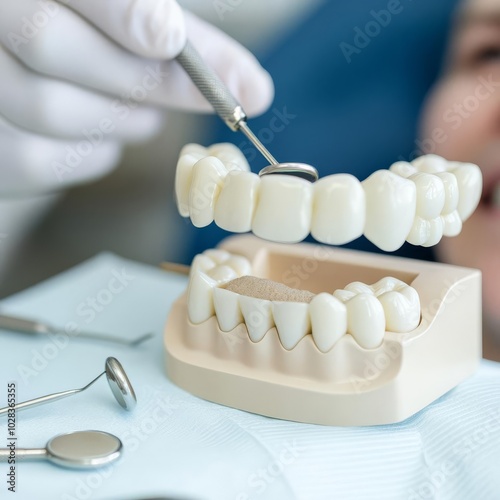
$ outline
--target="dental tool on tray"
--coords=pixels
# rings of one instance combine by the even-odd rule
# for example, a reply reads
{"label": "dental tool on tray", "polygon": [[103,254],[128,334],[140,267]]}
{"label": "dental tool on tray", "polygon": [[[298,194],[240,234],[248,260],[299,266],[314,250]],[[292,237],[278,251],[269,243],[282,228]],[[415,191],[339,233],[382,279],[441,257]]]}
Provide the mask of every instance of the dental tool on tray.
{"label": "dental tool on tray", "polygon": [[39,321],[19,317],[4,315],[0,315],[0,329],[13,331],[30,334],[55,334],[62,333],[72,337],[78,337],[122,344],[128,346],[136,346],[153,337],[153,333],[146,333],[134,339],[126,339],[111,335],[94,332],[82,331],[69,334],[64,330]]}
{"label": "dental tool on tray", "polygon": [[136,406],[137,400],[134,390],[121,364],[116,358],[108,357],[105,363],[105,370],[101,373],[85,386],[79,389],[69,390],[51,394],[16,404],[14,407],[8,407],[0,408],[0,416],[7,413],[13,409],[17,411],[55,401],[85,391],[105,374],[110,388],[116,400],[124,410],[130,411]]}
{"label": "dental tool on tray", "polygon": [[282,174],[296,176],[314,183],[318,178],[318,171],[310,165],[299,163],[278,163],[277,161],[259,140],[247,125],[247,117],[242,107],[219,78],[205,63],[200,55],[188,40],[182,52],[176,57],[178,61],[200,91],[231,130],[236,131],[241,131],[271,164],[259,172],[260,176],[275,174]]}

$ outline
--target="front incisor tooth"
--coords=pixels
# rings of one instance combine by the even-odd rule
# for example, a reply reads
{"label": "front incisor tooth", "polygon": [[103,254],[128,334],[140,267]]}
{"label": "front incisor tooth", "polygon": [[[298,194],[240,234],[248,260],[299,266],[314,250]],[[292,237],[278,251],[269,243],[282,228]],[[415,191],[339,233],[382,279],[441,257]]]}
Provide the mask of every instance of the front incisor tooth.
{"label": "front incisor tooth", "polygon": [[312,335],[314,341],[319,350],[325,353],[332,349],[335,344],[347,331],[347,310],[345,305],[339,300],[333,296],[327,293],[320,293],[313,298],[309,305]]}
{"label": "front incisor tooth", "polygon": [[223,229],[236,233],[241,232],[246,232],[251,230],[253,216],[257,201],[260,184],[260,179],[258,175],[250,172],[244,172],[236,170],[229,172],[224,181],[221,192],[215,205],[214,219],[216,224]]}
{"label": "front incisor tooth", "polygon": [[189,215],[194,226],[199,227],[204,227],[208,225],[213,221],[214,215],[214,207],[225,177],[227,174],[227,169],[219,159],[214,157],[209,156],[200,160],[194,165],[191,186],[189,194]]}
{"label": "front incisor tooth", "polygon": [[240,308],[243,315],[250,339],[254,342],[259,342],[271,328],[275,326],[272,309],[272,303],[267,300],[251,297],[244,295],[240,295],[239,298]]}
{"label": "front incisor tooth", "polygon": [[379,346],[383,341],[385,330],[385,314],[381,302],[372,294],[367,294],[363,293],[355,296],[346,303],[347,313],[347,330],[361,347],[368,349],[373,349]]}
{"label": "front incisor tooth", "polygon": [[302,241],[309,233],[311,224],[313,187],[311,183],[303,179],[286,175],[273,174],[261,177],[260,195],[252,224],[252,232],[261,238],[273,241],[290,243]]}
{"label": "front incisor tooth", "polygon": [[243,322],[243,318],[239,305],[238,294],[220,287],[215,287],[213,290],[213,296],[215,312],[219,325],[220,329],[225,332],[231,331],[238,325]]}
{"label": "front incisor tooth", "polygon": [[296,302],[273,302],[273,314],[276,327],[281,343],[285,349],[290,350],[294,348],[302,338],[306,336],[311,330],[309,311],[309,304]]}
{"label": "front incisor tooth", "polygon": [[329,244],[338,245],[353,241],[363,234],[365,219],[365,195],[360,182],[353,176],[349,174],[335,174],[320,179],[314,185],[314,196],[311,234],[318,241]]}
{"label": "front incisor tooth", "polygon": [[388,251],[394,251],[401,247],[410,231],[414,220],[416,208],[416,190],[415,183],[387,170],[380,170],[375,172],[362,182],[366,198],[366,208],[365,235],[370,241],[383,250]]}

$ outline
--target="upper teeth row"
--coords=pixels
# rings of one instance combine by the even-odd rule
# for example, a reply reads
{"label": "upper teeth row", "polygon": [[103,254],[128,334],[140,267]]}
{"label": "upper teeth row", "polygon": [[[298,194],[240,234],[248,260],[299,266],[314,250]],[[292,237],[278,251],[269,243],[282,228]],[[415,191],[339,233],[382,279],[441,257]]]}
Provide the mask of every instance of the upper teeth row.
{"label": "upper teeth row", "polygon": [[454,236],[460,233],[463,222],[473,213],[481,197],[482,179],[480,170],[475,164],[450,162],[436,155],[425,155],[411,162],[397,162],[387,170],[376,171],[361,183],[351,174],[336,174],[325,177],[313,184],[300,178],[283,175],[271,175],[262,177],[250,172],[248,164],[240,150],[231,144],[217,144],[207,148],[193,144],[183,147],[177,166],[176,179],[176,195],[179,212],[182,216],[191,218],[193,224],[198,227],[209,225],[214,219],[218,226],[232,232],[252,231],[258,236],[271,241],[292,243],[303,240],[309,233],[320,242],[338,245],[350,242],[363,234],[378,247],[386,251],[395,251],[406,241],[416,245],[431,246],[439,242],[442,236]]}
{"label": "upper teeth row", "polygon": [[311,333],[318,350],[328,352],[343,335],[350,334],[361,347],[368,349],[377,348],[382,342],[386,330],[402,333],[414,330],[420,322],[420,303],[418,294],[414,288],[395,278],[387,277],[370,286],[359,282],[350,283],[342,290],[337,290],[332,294],[324,292],[314,296],[310,303],[267,300],[237,293],[221,286],[241,276],[250,275],[251,265],[247,259],[219,250],[210,250],[195,257],[192,265],[188,293],[188,313],[190,321],[196,324],[201,323],[216,315],[221,330],[227,332],[244,322],[252,342],[259,342],[269,330],[275,327],[284,348],[289,350],[294,348],[302,338]]}

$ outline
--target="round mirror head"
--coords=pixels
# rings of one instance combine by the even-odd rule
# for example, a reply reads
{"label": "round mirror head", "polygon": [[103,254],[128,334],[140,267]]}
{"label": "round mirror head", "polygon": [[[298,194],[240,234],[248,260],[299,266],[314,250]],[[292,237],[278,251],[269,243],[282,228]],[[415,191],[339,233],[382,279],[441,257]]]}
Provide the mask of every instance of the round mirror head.
{"label": "round mirror head", "polygon": [[89,430],[91,431],[79,431],[60,435],[53,438],[49,441],[46,447],[47,453],[47,458],[54,463],[65,467],[76,468],[91,468],[103,466],[115,461],[121,456],[122,450],[122,442],[115,436],[106,432]]}
{"label": "round mirror head", "polygon": [[129,411],[133,409],[136,406],[137,400],[134,390],[120,362],[116,358],[108,357],[105,366],[106,375],[109,385],[118,403],[125,409]]}
{"label": "round mirror head", "polygon": [[264,168],[259,172],[259,176],[269,175],[274,174],[280,174],[289,175],[302,178],[310,182],[315,182],[319,177],[318,173],[316,169],[310,165],[301,163],[281,163],[270,165]]}

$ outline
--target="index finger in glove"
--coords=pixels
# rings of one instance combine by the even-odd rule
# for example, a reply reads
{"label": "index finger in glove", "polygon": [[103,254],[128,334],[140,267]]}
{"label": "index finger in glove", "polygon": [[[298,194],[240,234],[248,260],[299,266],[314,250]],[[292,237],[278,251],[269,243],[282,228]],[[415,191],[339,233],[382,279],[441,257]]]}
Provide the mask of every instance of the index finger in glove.
{"label": "index finger in glove", "polygon": [[175,0],[73,0],[69,1],[57,0],[77,12],[121,45],[133,52],[144,57],[159,59],[171,59],[177,56],[186,43],[186,30],[183,12]]}

